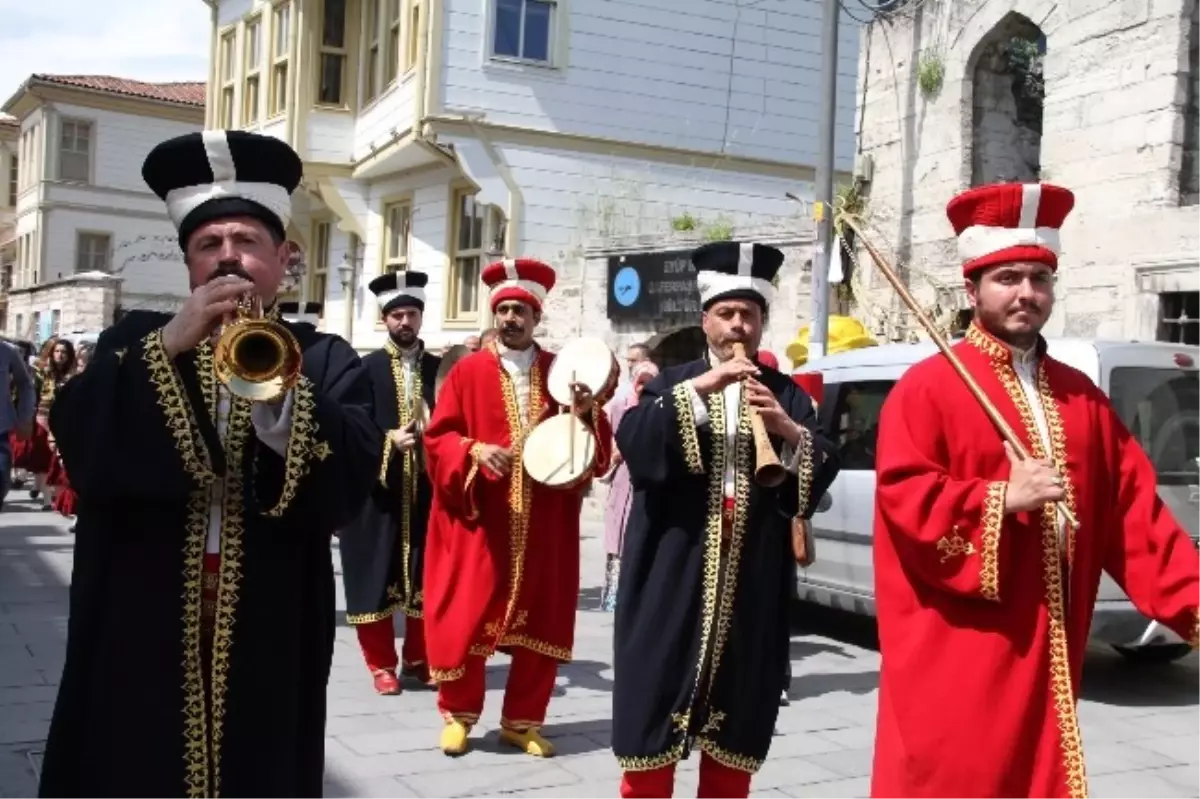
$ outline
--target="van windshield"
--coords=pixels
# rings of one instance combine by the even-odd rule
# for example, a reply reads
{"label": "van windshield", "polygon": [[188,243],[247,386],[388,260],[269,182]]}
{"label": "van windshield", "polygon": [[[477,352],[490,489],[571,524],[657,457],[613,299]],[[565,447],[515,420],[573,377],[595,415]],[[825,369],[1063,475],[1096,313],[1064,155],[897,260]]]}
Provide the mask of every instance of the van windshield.
{"label": "van windshield", "polygon": [[1159,483],[1163,485],[1195,485],[1200,483],[1200,381],[1195,370],[1135,367],[1113,368],[1110,377],[1110,397],[1121,419],[1140,443],[1156,467]]}

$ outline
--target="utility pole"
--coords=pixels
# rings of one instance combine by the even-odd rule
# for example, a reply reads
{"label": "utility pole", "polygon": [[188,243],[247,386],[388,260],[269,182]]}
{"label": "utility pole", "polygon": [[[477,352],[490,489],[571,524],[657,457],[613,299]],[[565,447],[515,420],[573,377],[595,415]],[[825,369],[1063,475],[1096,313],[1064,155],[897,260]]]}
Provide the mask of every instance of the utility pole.
{"label": "utility pole", "polygon": [[822,38],[822,95],[818,139],[819,143],[814,206],[817,225],[817,237],[811,284],[812,315],[809,340],[809,359],[813,360],[825,356],[828,336],[829,308],[829,269],[833,244],[833,179],[835,163],[835,132],[837,93],[839,0],[824,0]]}

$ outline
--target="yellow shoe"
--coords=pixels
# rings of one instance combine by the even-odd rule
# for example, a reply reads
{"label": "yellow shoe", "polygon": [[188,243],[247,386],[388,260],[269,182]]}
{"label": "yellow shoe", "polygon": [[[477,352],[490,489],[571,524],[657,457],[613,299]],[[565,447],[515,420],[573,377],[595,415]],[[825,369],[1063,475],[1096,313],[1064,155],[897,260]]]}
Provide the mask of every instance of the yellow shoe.
{"label": "yellow shoe", "polygon": [[554,747],[550,742],[540,735],[540,730],[535,726],[523,731],[517,731],[503,728],[500,733],[501,740],[535,757],[548,758],[554,756]]}
{"label": "yellow shoe", "polygon": [[440,735],[440,745],[444,754],[448,756],[459,756],[465,754],[468,749],[468,736],[470,727],[461,722],[454,720],[449,720]]}

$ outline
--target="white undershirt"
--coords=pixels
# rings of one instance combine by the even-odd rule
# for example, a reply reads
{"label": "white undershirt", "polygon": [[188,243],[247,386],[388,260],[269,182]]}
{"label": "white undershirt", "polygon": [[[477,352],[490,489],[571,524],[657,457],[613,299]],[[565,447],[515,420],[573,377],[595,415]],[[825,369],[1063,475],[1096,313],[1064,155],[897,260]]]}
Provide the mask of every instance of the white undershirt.
{"label": "white undershirt", "polygon": [[[1036,349],[1022,350],[1010,346],[1014,370],[1020,386],[1033,415],[1046,459],[1053,462],[1053,448],[1047,419],[1038,385],[1038,373],[1039,361]],[[1065,546],[1066,536],[1066,520],[1060,511],[1056,514],[1060,547]]]}
{"label": "white undershirt", "polygon": [[513,387],[522,425],[527,418],[529,398],[530,380],[530,375],[536,354],[536,349],[532,344],[524,350],[512,350],[497,342],[497,347],[502,367],[513,383]]}
{"label": "white undershirt", "polygon": [[[251,420],[257,439],[280,456],[285,458],[290,432],[294,392],[290,389],[281,404],[253,403],[251,410]],[[210,510],[205,552],[209,554],[220,553],[223,512],[224,484],[219,478],[210,489]],[[217,383],[218,394],[216,426],[220,441],[224,447],[231,407],[230,394],[223,384]],[[227,475],[240,468],[240,464],[226,463]]]}

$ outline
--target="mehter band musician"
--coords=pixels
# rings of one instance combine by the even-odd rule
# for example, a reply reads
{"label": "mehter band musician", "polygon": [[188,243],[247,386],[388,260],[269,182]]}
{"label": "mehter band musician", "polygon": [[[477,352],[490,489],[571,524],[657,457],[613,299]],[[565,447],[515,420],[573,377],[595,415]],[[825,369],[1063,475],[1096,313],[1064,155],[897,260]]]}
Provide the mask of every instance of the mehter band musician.
{"label": "mehter band musician", "polygon": [[317,333],[311,326],[274,321],[257,309],[273,304],[289,258],[285,237],[291,194],[301,178],[301,161],[292,149],[274,137],[220,130],[185,135],[157,145],[144,162],[143,179],[164,201],[177,229],[192,292],[176,315],[132,311],[101,335],[89,369],[64,385],[50,413],[51,426],[80,502],[65,664],[45,754],[40,790],[43,796],[321,796],[327,690],[336,613],[330,534],[357,514],[377,474],[382,433],[370,419],[370,384],[356,354],[342,338]]}
{"label": "mehter band musician", "polygon": [[[703,246],[693,254],[703,310],[702,324],[710,350],[703,359],[667,369],[644,389],[638,405],[626,413],[615,436],[630,473],[634,496],[626,533],[616,613],[613,748],[624,773],[620,788],[622,797],[671,797],[676,763],[701,749],[699,796],[745,797],[769,749],[789,659],[789,609],[796,569],[790,538],[791,518],[810,515],[839,468],[833,446],[820,434],[810,398],[787,376],[754,360],[783,253],[764,245],[720,242]],[[774,458],[789,472],[776,487],[761,487],[755,480],[756,457]],[[758,414],[772,449],[756,454],[752,414]]]}
{"label": "mehter band musician", "polygon": [[934,355],[908,370],[891,391],[881,410],[876,459],[875,590],[882,658],[879,712],[871,792],[873,796],[1080,797],[1088,795],[1076,705],[1089,630],[1102,571],[1110,573],[1142,613],[1167,625],[1196,647],[1200,560],[1195,546],[1156,493],[1156,469],[1118,417],[1106,396],[1083,373],[1049,356],[1040,333],[1053,308],[1060,228],[1074,204],[1072,192],[1049,184],[1009,184],[974,188],[952,199],[946,211],[957,234],[966,292],[975,314],[965,340],[951,349],[1032,456],[1020,461],[944,355]]}
{"label": "mehter band musician", "polygon": [[[589,478],[568,489],[535,484],[523,470],[523,443],[536,423],[563,409],[551,400],[546,379],[554,356],[534,344],[534,329],[540,321],[543,301],[556,280],[551,266],[529,258],[492,263],[481,276],[488,288],[499,340],[457,362],[448,376],[424,439],[435,493],[426,550],[425,617],[431,675],[439,682],[438,707],[446,721],[440,745],[448,756],[467,752],[469,732],[484,708],[485,660],[498,650],[512,654],[501,718],[501,740],[535,756],[552,756],[554,747],[540,734],[560,663],[571,661],[580,575],[580,513]],[[576,413],[593,431],[597,440],[594,472],[607,471],[612,434],[605,415],[590,393],[577,385]]]}
{"label": "mehter band musician", "polygon": [[[432,497],[419,439],[435,402],[436,379],[441,359],[425,351],[420,336],[428,275],[414,270],[381,275],[369,283],[390,336],[384,347],[362,359],[373,385],[375,421],[386,433],[379,461],[379,470],[370,498],[357,520],[341,532],[339,539],[347,608],[347,622],[353,625],[377,693],[392,696],[402,691],[397,669],[421,684],[429,683],[422,617],[422,592],[426,526]],[[394,619],[396,612],[405,617],[403,663],[396,652]]]}

